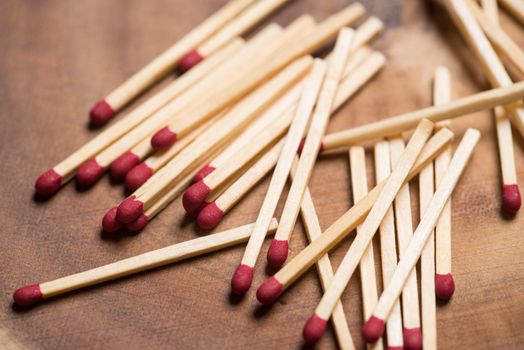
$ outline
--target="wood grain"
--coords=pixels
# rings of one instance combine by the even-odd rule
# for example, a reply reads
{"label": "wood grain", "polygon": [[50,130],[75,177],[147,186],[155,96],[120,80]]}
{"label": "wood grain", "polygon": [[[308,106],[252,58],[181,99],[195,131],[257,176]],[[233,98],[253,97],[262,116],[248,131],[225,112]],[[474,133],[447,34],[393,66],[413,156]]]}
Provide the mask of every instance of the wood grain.
{"label": "wood grain", "polygon": [[[259,308],[252,291],[241,301],[229,297],[229,280],[243,252],[241,246],[55,299],[26,312],[12,309],[10,295],[17,286],[60,277],[198,236],[193,223],[185,218],[180,198],[161,213],[141,234],[115,240],[101,239],[100,220],[109,207],[124,197],[123,190],[105,178],[89,191],[79,192],[70,183],[48,202],[33,201],[33,182],[36,176],[99,132],[86,128],[86,116],[92,104],[222,5],[222,0],[192,1],[175,0],[53,1],[7,0],[0,2],[0,156],[3,162],[0,210],[2,277],[0,287],[3,298],[0,320],[0,346],[10,348],[47,349],[74,349],[271,348],[295,349],[301,346],[301,327],[319,301],[321,290],[314,267],[270,309]],[[522,257],[524,213],[509,221],[500,216],[499,198],[501,182],[493,121],[489,111],[454,120],[453,129],[459,138],[469,125],[480,129],[483,135],[470,164],[453,195],[453,267],[457,290],[450,304],[437,307],[439,345],[442,349],[459,348],[490,349],[494,348],[517,349],[524,345],[524,261]],[[488,88],[461,40],[444,12],[431,3],[406,0],[362,1],[370,14],[380,17],[386,23],[386,32],[374,45],[389,57],[385,69],[330,121],[329,133],[431,105],[431,76],[438,65],[447,65],[453,77],[454,99]],[[309,186],[324,230],[350,207],[352,197],[346,153],[319,159]],[[347,5],[346,0],[296,0],[268,20],[284,25],[307,11],[320,20]],[[214,233],[254,221],[268,184],[267,177],[221,221]],[[362,321],[360,282],[356,273],[342,299],[356,347],[364,348],[359,332]],[[501,9],[501,27],[523,48],[524,29]],[[515,134],[518,181],[524,183],[524,142]],[[307,243],[299,221],[290,249],[291,258]],[[322,338],[317,349],[331,349],[336,343],[331,331]],[[330,255],[336,268],[348,246],[345,242]],[[255,272],[255,287],[267,277],[262,267]],[[418,205],[416,186],[412,186],[413,206]]]}

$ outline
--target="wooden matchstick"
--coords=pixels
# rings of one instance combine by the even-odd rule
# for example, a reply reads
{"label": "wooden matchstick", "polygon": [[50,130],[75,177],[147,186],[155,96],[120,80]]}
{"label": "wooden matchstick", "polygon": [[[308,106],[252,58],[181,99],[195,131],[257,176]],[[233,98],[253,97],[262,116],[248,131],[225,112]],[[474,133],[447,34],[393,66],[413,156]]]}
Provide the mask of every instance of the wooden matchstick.
{"label": "wooden matchstick", "polygon": [[233,18],[254,2],[254,0],[235,0],[229,2],[223,7],[197,27],[136,73],[114,90],[101,101],[96,104],[90,111],[90,120],[96,124],[101,124],[106,122],[114,116],[114,114],[126,105],[134,98],[174,68],[180,59],[189,51],[193,49],[202,42],[217,31]]}
{"label": "wooden matchstick", "polygon": [[[273,276],[260,286],[257,291],[257,299],[262,303],[267,304],[272,303],[277,300],[281,293],[288,287],[322,256],[334,247],[345,237],[361,223],[375,202],[379,193],[384,185],[384,181],[373,188],[367,195],[344,214],[323,233],[320,238],[314,241],[301,251],[288,263]],[[442,129],[431,138],[424,147],[417,161],[410,172],[407,181],[411,179],[424,167],[446,148],[454,135],[447,129]]]}
{"label": "wooden matchstick", "polygon": [[[41,301],[64,293],[94,285],[144,271],[174,263],[182,260],[216,251],[246,241],[252,232],[253,224],[243,226],[207,236],[194,239],[155,250],[89,270],[47,282],[27,286],[17,289],[12,296],[16,305],[27,306],[35,304]],[[273,233],[277,226],[277,222],[274,218],[271,223],[270,229]]]}
{"label": "wooden matchstick", "polygon": [[393,306],[399,297],[403,287],[409,275],[415,266],[428,239],[431,234],[443,208],[450,197],[480,137],[480,133],[474,129],[468,129],[457,149],[448,169],[429,204],[413,236],[413,238],[405,254],[400,260],[389,285],[385,289],[378,302],[371,318],[367,321],[362,330],[362,335],[367,342],[374,342],[381,336],[384,330],[384,322],[387,318]]}
{"label": "wooden matchstick", "polygon": [[517,0],[500,0],[501,3],[504,8],[511,14],[523,25],[524,25],[524,5],[521,1]]}

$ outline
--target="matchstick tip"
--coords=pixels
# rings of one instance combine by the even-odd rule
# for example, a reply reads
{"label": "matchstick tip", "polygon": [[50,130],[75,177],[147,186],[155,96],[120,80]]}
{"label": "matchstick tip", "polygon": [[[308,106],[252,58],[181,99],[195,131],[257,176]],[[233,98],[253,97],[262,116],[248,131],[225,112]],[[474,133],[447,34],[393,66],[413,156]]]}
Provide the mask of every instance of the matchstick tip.
{"label": "matchstick tip", "polygon": [[384,321],[377,317],[371,316],[364,325],[362,329],[362,335],[365,341],[369,343],[373,343],[377,341],[382,335],[384,331]]}
{"label": "matchstick tip", "polygon": [[83,163],[79,168],[76,173],[76,181],[78,185],[85,186],[91,186],[103,176],[105,169],[95,160],[97,159],[92,158]]}
{"label": "matchstick tip", "polygon": [[183,205],[187,213],[196,218],[205,204],[205,200],[211,190],[205,183],[204,181],[200,181],[190,186],[184,193],[183,196]]}
{"label": "matchstick tip", "polygon": [[97,103],[90,111],[90,122],[95,125],[100,125],[104,124],[110,120],[114,116],[115,112],[111,106],[104,100]]}
{"label": "matchstick tip", "polygon": [[124,179],[128,172],[140,162],[140,158],[137,155],[130,151],[127,151],[118,157],[111,165],[110,174],[113,180],[120,181]]}
{"label": "matchstick tip", "polygon": [[453,277],[451,273],[446,274],[435,274],[435,291],[437,298],[443,301],[449,301],[453,295],[455,290],[455,286]]}
{"label": "matchstick tip", "polygon": [[213,172],[216,168],[208,164],[209,165],[205,165],[202,169],[201,168],[198,172],[194,177],[193,182],[195,183],[202,180],[203,179],[208,175]]}
{"label": "matchstick tip", "polygon": [[204,58],[197,50],[193,50],[189,52],[181,59],[181,60],[178,66],[178,70],[181,74],[186,72],[195,66],[203,60]]}
{"label": "matchstick tip", "polygon": [[324,332],[327,325],[327,321],[316,314],[313,314],[308,320],[305,325],[303,329],[303,337],[306,343],[311,344],[318,342]]}
{"label": "matchstick tip", "polygon": [[125,185],[128,190],[134,191],[140,187],[150,178],[153,173],[153,169],[143,162],[134,167],[129,171],[125,177]]}
{"label": "matchstick tip", "polygon": [[32,285],[28,285],[17,289],[13,294],[13,299],[15,303],[20,306],[30,306],[40,302],[43,298],[39,284],[34,284]]}
{"label": "matchstick tip", "polygon": [[119,204],[117,211],[117,217],[116,215],[118,221],[124,224],[129,224],[133,222],[139,218],[143,213],[143,207],[144,203],[136,199],[136,195],[132,195]]}
{"label": "matchstick tip", "polygon": [[388,345],[387,348],[387,350],[404,350],[404,346],[392,346]]}
{"label": "matchstick tip", "polygon": [[140,217],[133,222],[126,225],[127,230],[131,231],[132,232],[138,232],[142,230],[147,224],[149,222],[149,218],[147,215],[143,214]]}
{"label": "matchstick tip", "polygon": [[119,230],[122,226],[122,224],[116,220],[118,207],[116,206],[112,208],[104,215],[102,222],[102,226],[104,231],[108,233],[113,233]]}
{"label": "matchstick tip", "polygon": [[256,296],[258,301],[263,304],[271,304],[275,302],[282,292],[283,286],[276,278],[277,277],[273,276],[267,280],[257,289]]}
{"label": "matchstick tip", "polygon": [[175,143],[177,139],[177,134],[171,131],[168,126],[166,126],[155,133],[151,139],[151,145],[154,150],[161,151],[165,150]]}
{"label": "matchstick tip", "polygon": [[244,264],[240,264],[235,271],[231,281],[231,288],[234,293],[240,295],[244,295],[249,289],[252,283],[254,270],[253,267]]}
{"label": "matchstick tip", "polygon": [[38,177],[35,183],[35,190],[37,194],[46,197],[53,195],[60,187],[62,183],[62,176],[52,169],[49,169]]}
{"label": "matchstick tip", "polygon": [[197,223],[200,228],[204,229],[209,230],[215,227],[220,222],[223,217],[224,213],[216,204],[215,202],[212,202],[203,207],[201,211],[198,214],[197,219]]}
{"label": "matchstick tip", "polygon": [[511,215],[515,215],[519,210],[521,206],[521,198],[519,189],[518,184],[512,184],[508,185],[503,185],[503,193],[502,197],[503,207],[504,211]]}
{"label": "matchstick tip", "polygon": [[280,268],[285,262],[287,258],[288,254],[288,240],[281,240],[273,239],[269,248],[267,255],[267,260],[269,265],[273,267]]}
{"label": "matchstick tip", "polygon": [[409,350],[418,350],[422,349],[423,341],[421,328],[416,327],[418,328],[404,328],[403,333],[404,349]]}

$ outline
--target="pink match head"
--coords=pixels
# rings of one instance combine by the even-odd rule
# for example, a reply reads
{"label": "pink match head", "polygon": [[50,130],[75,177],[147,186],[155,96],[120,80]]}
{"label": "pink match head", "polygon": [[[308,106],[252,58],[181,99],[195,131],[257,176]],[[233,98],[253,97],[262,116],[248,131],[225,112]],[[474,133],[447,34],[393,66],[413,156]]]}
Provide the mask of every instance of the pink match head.
{"label": "pink match head", "polygon": [[27,285],[16,290],[13,294],[13,299],[15,303],[20,306],[30,306],[40,302],[43,298],[39,284],[35,284],[31,285]]}
{"label": "pink match head", "polygon": [[200,228],[208,230],[213,229],[220,222],[223,217],[224,213],[216,204],[215,202],[212,202],[203,207],[198,214],[197,219],[197,223]]}
{"label": "pink match head", "polygon": [[197,50],[193,50],[189,52],[181,59],[181,60],[178,66],[178,70],[181,74],[186,72],[195,66],[203,60],[204,58]]}
{"label": "pink match head", "polygon": [[92,124],[96,125],[100,125],[104,124],[111,119],[114,115],[114,111],[112,107],[104,100],[102,100],[95,105],[90,111],[90,120]]}
{"label": "pink match head", "polygon": [[267,254],[267,260],[269,265],[276,268],[280,268],[285,262],[287,258],[288,254],[288,240],[281,240],[273,239]]}
{"label": "pink match head", "polygon": [[443,301],[449,301],[453,295],[455,290],[455,286],[453,277],[451,273],[446,274],[435,274],[435,291],[437,298]]}
{"label": "pink match head", "polygon": [[273,275],[272,277],[265,281],[257,290],[256,296],[258,301],[263,304],[270,304],[274,303],[281,294],[283,289],[283,286]]}
{"label": "pink match head", "polygon": [[121,223],[117,221],[116,217],[117,215],[117,211],[118,207],[114,206],[116,207],[111,208],[104,216],[102,222],[102,226],[104,231],[110,233],[116,232],[117,231],[122,227]]}
{"label": "pink match head", "polygon": [[143,202],[137,200],[135,195],[132,195],[119,204],[117,211],[117,220],[122,223],[127,224],[131,223],[138,219],[143,213]]}
{"label": "pink match head", "polygon": [[144,214],[142,214],[138,219],[133,222],[126,225],[126,227],[129,231],[133,232],[137,232],[142,230],[147,224],[149,220],[148,216]]}
{"label": "pink match head", "polygon": [[404,350],[404,346],[394,346],[388,345],[387,348],[387,350]]}
{"label": "pink match head", "polygon": [[152,148],[158,151],[164,150],[168,148],[176,142],[177,138],[177,134],[171,131],[169,127],[166,126],[155,133],[151,139],[151,144]]}
{"label": "pink match head", "polygon": [[62,181],[62,176],[56,172],[52,169],[49,170],[42,174],[38,177],[35,183],[35,190],[37,194],[46,197],[53,195],[61,187]]}
{"label": "pink match head", "polygon": [[129,190],[134,191],[144,184],[151,176],[153,173],[153,169],[148,166],[144,161],[130,170],[125,177],[125,185]]}
{"label": "pink match head", "polygon": [[362,329],[362,335],[365,341],[369,343],[373,343],[377,341],[383,334],[384,330],[384,321],[378,317],[372,316],[367,320]]}
{"label": "pink match head", "polygon": [[184,193],[183,198],[183,205],[187,213],[194,217],[196,217],[205,204],[205,200],[211,190],[205,183],[204,181],[200,181],[190,186]]}
{"label": "pink match head", "polygon": [[503,185],[503,194],[502,198],[504,211],[511,215],[515,215],[519,210],[521,206],[521,198],[519,188],[517,184],[513,184],[509,185]]}
{"label": "pink match head", "polygon": [[422,349],[423,341],[421,328],[414,328],[410,329],[408,328],[404,328],[403,333],[404,349],[409,350],[418,350]]}
{"label": "pink match head", "polygon": [[87,161],[81,165],[77,171],[76,176],[76,181],[78,185],[85,186],[91,186],[103,176],[105,169],[99,165],[97,161],[94,158]]}
{"label": "pink match head", "polygon": [[140,158],[131,151],[127,151],[118,157],[111,165],[110,173],[113,180],[119,181],[123,180],[128,172],[140,162]]}
{"label": "pink match head", "polygon": [[240,264],[235,271],[231,281],[231,287],[233,292],[239,295],[244,295],[249,289],[252,283],[254,270],[253,267],[248,266],[244,264]]}
{"label": "pink match head", "polygon": [[208,164],[209,165],[204,166],[194,177],[193,182],[195,183],[202,180],[208,175],[213,172],[216,168]]}
{"label": "pink match head", "polygon": [[327,320],[326,320],[315,314],[313,314],[307,321],[303,329],[303,337],[306,343],[311,344],[318,342],[326,328],[327,324]]}

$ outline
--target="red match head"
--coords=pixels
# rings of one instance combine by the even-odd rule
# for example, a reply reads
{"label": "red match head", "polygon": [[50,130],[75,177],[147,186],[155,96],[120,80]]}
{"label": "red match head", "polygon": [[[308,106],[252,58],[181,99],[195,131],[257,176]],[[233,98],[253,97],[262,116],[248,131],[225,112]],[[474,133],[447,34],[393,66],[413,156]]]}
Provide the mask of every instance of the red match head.
{"label": "red match head", "polygon": [[203,60],[204,58],[197,50],[193,50],[189,52],[188,52],[181,60],[178,66],[178,70],[181,74],[186,72],[195,66]]}
{"label": "red match head", "polygon": [[112,179],[119,181],[123,180],[128,172],[140,162],[140,158],[131,151],[127,151],[121,155],[111,164],[111,168],[110,172]]}
{"label": "red match head", "polygon": [[233,292],[239,295],[244,295],[249,289],[252,283],[254,268],[243,264],[240,264],[235,271],[231,281],[231,287]]}
{"label": "red match head", "polygon": [[113,108],[104,100],[102,100],[95,105],[90,111],[90,121],[95,125],[100,125],[104,124],[112,118],[114,114]]}
{"label": "red match head", "polygon": [[138,219],[143,213],[143,202],[137,200],[135,194],[134,196],[129,197],[119,204],[117,211],[117,220],[122,223],[127,224],[131,223]]}
{"label": "red match head", "polygon": [[409,350],[418,350],[422,349],[423,341],[421,328],[414,328],[410,329],[405,327],[403,333],[404,349]]}
{"label": "red match head", "polygon": [[404,350],[404,346],[392,346],[388,345],[387,348],[387,350]]}
{"label": "red match head", "polygon": [[130,170],[125,177],[125,185],[129,190],[134,191],[144,184],[151,176],[153,173],[153,169],[149,167],[146,163],[142,162]]}
{"label": "red match head", "polygon": [[46,197],[53,195],[61,187],[62,181],[62,176],[56,172],[52,168],[38,177],[35,183],[35,190],[37,194]]}
{"label": "red match head", "polygon": [[126,227],[129,231],[133,232],[137,232],[142,230],[147,224],[149,220],[148,216],[144,214],[142,214],[138,219],[133,222],[126,225]]}
{"label": "red match head", "polygon": [[503,194],[502,198],[503,204],[503,208],[508,214],[515,215],[521,207],[521,198],[519,188],[517,184],[513,184],[509,185],[503,185]]}
{"label": "red match head", "polygon": [[20,306],[30,306],[40,302],[43,298],[40,288],[39,284],[35,284],[33,285],[28,285],[20,288],[16,290],[13,294],[13,299],[16,304]]}
{"label": "red match head", "polygon": [[223,217],[224,213],[216,204],[215,202],[212,202],[203,207],[198,214],[197,219],[197,223],[200,228],[204,229],[209,230],[215,227],[220,222]]}
{"label": "red match head", "polygon": [[435,274],[435,291],[437,298],[443,301],[449,301],[454,293],[455,289],[454,279],[451,273],[446,274]]}
{"label": "red match head", "polygon": [[166,126],[155,133],[151,139],[151,144],[152,148],[158,151],[164,150],[168,148],[176,142],[177,138],[177,134],[171,131],[169,127]]}
{"label": "red match head", "polygon": [[269,265],[276,268],[280,268],[285,262],[287,258],[288,254],[288,240],[281,240],[273,239],[267,254],[267,260]]}
{"label": "red match head", "polygon": [[367,320],[362,329],[362,335],[365,341],[369,343],[373,343],[377,341],[383,334],[384,330],[384,321],[381,319],[373,316]]}
{"label": "red match head", "polygon": [[183,198],[183,205],[187,213],[196,218],[198,214],[203,207],[206,203],[205,200],[211,190],[202,180],[190,186],[184,193]]}
{"label": "red match head", "polygon": [[327,320],[326,320],[315,314],[313,314],[307,321],[303,329],[303,337],[306,343],[311,344],[318,342],[326,328],[327,324]]}
{"label": "red match head", "polygon": [[118,207],[114,206],[116,207],[111,208],[104,216],[102,222],[102,226],[104,231],[110,233],[116,232],[117,231],[122,227],[122,223],[118,222],[116,218],[117,214],[117,211]]}
{"label": "red match head", "polygon": [[200,170],[198,172],[194,177],[193,182],[195,183],[202,180],[208,175],[213,172],[216,168],[210,165],[206,165]]}
{"label": "red match head", "polygon": [[284,286],[273,276],[265,281],[257,290],[256,296],[259,302],[263,304],[271,304],[275,302],[282,292]]}
{"label": "red match head", "polygon": [[81,165],[77,171],[76,176],[76,181],[79,185],[84,186],[91,186],[103,176],[105,169],[99,165],[97,161],[94,158],[87,161]]}

